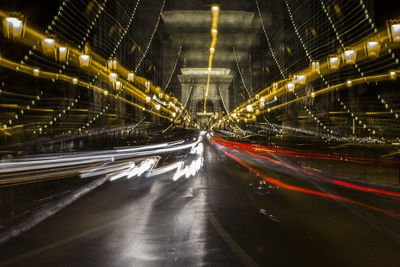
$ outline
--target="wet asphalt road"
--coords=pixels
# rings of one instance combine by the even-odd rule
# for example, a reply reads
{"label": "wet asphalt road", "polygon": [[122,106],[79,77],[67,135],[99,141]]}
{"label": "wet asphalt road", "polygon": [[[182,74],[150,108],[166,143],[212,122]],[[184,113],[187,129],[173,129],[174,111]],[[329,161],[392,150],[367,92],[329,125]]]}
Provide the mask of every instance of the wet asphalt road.
{"label": "wet asphalt road", "polygon": [[[30,230],[0,246],[0,266],[246,266],[400,266],[400,249],[397,233],[400,233],[400,219],[330,199],[282,189],[269,189],[267,185],[261,184],[259,178],[224,155],[205,139],[204,166],[197,175],[188,179],[184,178],[174,182],[169,173],[149,178],[122,179],[104,184]],[[297,174],[286,172],[257,160],[241,155],[245,161],[271,177],[296,185],[336,193],[382,207],[389,207],[396,210],[400,205],[398,200],[332,187],[307,180]]]}

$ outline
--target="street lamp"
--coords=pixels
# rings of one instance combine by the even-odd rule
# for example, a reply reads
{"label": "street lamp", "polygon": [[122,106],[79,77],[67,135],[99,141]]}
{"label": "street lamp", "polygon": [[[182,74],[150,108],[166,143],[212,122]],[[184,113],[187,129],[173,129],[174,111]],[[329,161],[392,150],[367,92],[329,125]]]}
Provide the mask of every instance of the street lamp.
{"label": "street lamp", "polygon": [[396,19],[398,20],[389,20],[387,23],[388,34],[392,42],[400,42],[400,20]]}
{"label": "street lamp", "polygon": [[315,73],[320,73],[320,65],[319,61],[312,61],[311,66],[312,68],[312,72]]}
{"label": "street lamp", "polygon": [[160,104],[156,104],[155,107],[156,110],[159,111],[161,107]]}
{"label": "street lamp", "polygon": [[64,62],[68,61],[69,50],[68,48],[63,46],[59,46],[58,48],[57,46],[56,52],[57,50],[56,57],[59,62]]}
{"label": "street lamp", "polygon": [[48,56],[52,56],[56,57],[56,40],[52,37],[47,37],[42,39],[42,52],[43,54]]}
{"label": "street lamp", "polygon": [[365,43],[365,51],[367,56],[370,57],[379,57],[381,44],[380,43],[379,41],[375,40],[370,40]]}
{"label": "street lamp", "polygon": [[213,5],[212,8],[211,7],[213,13],[216,14],[219,12],[219,7],[217,5]]}
{"label": "street lamp", "polygon": [[25,16],[20,13],[16,12],[12,12],[8,14],[8,15],[3,21],[3,31],[6,38],[12,39],[23,38],[25,34],[26,24],[26,20]]}
{"label": "street lamp", "polygon": [[77,78],[73,78],[72,80],[72,84],[75,85],[79,84],[78,83],[78,79]]}
{"label": "street lamp", "polygon": [[335,55],[331,55],[330,57],[329,55],[328,62],[328,68],[331,70],[335,70],[339,69],[340,65],[340,59],[339,57]]}
{"label": "street lamp", "polygon": [[128,73],[127,80],[131,82],[135,81],[134,80],[134,74],[135,73],[132,72]]}
{"label": "street lamp", "polygon": [[355,64],[356,62],[357,53],[354,49],[350,48],[346,48],[348,49],[345,49],[342,55],[343,57],[343,62],[346,64]]}
{"label": "street lamp", "polygon": [[145,84],[146,90],[146,92],[147,94],[150,90],[151,82],[150,81],[146,81]]}
{"label": "street lamp", "polygon": [[396,80],[396,76],[397,76],[395,71],[390,71],[389,74],[389,78],[392,80]]}
{"label": "street lamp", "polygon": [[272,84],[273,92],[277,92],[276,91],[278,88],[278,84],[279,83],[275,82]]}
{"label": "street lamp", "polygon": [[39,76],[40,72],[41,71],[37,68],[34,68],[33,70],[33,74],[35,77]]}
{"label": "street lamp", "polygon": [[109,80],[112,82],[116,82],[118,78],[118,74],[114,72],[113,72],[109,74]]}
{"label": "street lamp", "polygon": [[289,91],[293,91],[295,88],[295,84],[292,82],[288,82],[286,85],[287,90]]}
{"label": "street lamp", "polygon": [[294,75],[293,78],[293,82],[296,83],[301,84],[305,84],[306,82],[306,75],[302,74],[296,74],[298,75]]}
{"label": "street lamp", "polygon": [[246,109],[248,112],[252,112],[253,110],[253,109],[252,105],[247,105]]}
{"label": "street lamp", "polygon": [[114,86],[116,90],[120,90],[122,87],[122,83],[120,81],[116,81],[114,84]]}
{"label": "street lamp", "polygon": [[118,66],[117,59],[115,58],[110,58],[109,60],[108,58],[107,65],[107,69],[113,71],[117,70],[117,64]]}
{"label": "street lamp", "polygon": [[89,67],[90,61],[91,61],[91,57],[87,54],[81,54],[79,57],[79,59],[80,67],[84,68]]}

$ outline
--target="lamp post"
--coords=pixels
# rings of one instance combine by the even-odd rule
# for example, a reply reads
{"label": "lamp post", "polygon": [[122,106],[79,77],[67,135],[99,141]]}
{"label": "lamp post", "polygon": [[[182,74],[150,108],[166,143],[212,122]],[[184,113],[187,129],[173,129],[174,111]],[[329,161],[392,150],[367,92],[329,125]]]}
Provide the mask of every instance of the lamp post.
{"label": "lamp post", "polygon": [[16,12],[10,12],[7,17],[3,19],[3,28],[4,36],[7,38],[12,39],[16,39],[23,38],[25,34],[26,24],[26,20],[25,16],[20,13]]}

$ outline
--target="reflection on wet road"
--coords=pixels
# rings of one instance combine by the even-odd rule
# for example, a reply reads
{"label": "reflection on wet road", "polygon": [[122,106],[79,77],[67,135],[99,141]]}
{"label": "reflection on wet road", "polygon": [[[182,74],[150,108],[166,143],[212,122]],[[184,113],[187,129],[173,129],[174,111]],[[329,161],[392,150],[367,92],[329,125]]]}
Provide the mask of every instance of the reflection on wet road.
{"label": "reflection on wet road", "polygon": [[219,140],[220,144],[213,143],[205,138],[203,142],[191,147],[184,155],[153,168],[156,160],[151,157],[105,174],[109,179],[98,187],[27,231],[1,245],[0,265],[25,266],[253,266],[398,266],[400,246],[399,203],[395,190],[385,190],[385,194],[379,191],[367,191],[326,180],[300,168],[290,161],[247,150]]}

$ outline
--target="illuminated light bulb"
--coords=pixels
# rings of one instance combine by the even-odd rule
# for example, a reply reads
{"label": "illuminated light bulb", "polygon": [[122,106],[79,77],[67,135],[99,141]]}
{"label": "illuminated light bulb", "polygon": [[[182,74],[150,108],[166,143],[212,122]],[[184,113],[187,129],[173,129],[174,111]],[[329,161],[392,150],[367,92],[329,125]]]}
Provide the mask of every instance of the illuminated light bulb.
{"label": "illuminated light bulb", "polygon": [[353,49],[347,48],[343,53],[343,60],[345,64],[355,64],[356,62],[357,52]]}
{"label": "illuminated light bulb", "polygon": [[286,85],[288,91],[293,91],[295,88],[295,84],[292,82],[288,82]]}
{"label": "illuminated light bulb", "polygon": [[146,98],[146,103],[150,103],[151,101],[151,99],[148,95]]}
{"label": "illuminated light bulb", "polygon": [[369,57],[379,57],[381,44],[380,43],[380,42],[373,40],[366,42],[365,46],[366,54]]}
{"label": "illuminated light bulb", "polygon": [[389,77],[391,80],[395,80],[396,79],[396,75],[397,76],[395,71],[390,71],[389,73]]}
{"label": "illuminated light bulb", "polygon": [[253,114],[252,119],[255,120],[256,118],[255,114],[254,116]]}
{"label": "illuminated light bulb", "polygon": [[211,32],[214,37],[218,32],[217,29],[212,29]]}
{"label": "illuminated light bulb", "polygon": [[160,99],[162,99],[164,95],[163,93],[160,93],[159,96]]}
{"label": "illuminated light bulb", "polygon": [[81,67],[88,67],[90,63],[91,57],[89,55],[85,54],[81,54],[79,57],[80,68]]}
{"label": "illuminated light bulb", "polygon": [[390,26],[390,30],[391,38],[393,42],[400,42],[400,23],[396,22],[398,23],[393,24]]}
{"label": "illuminated light bulb", "polygon": [[116,58],[110,58],[107,62],[107,69],[110,70],[116,70],[117,68],[118,63],[117,62]]}
{"label": "illuminated light bulb", "polygon": [[210,53],[214,53],[215,52],[215,48],[211,47],[210,49]]}
{"label": "illuminated light bulb", "polygon": [[311,95],[311,97],[315,97],[315,92],[312,92]]}
{"label": "illuminated light bulb", "polygon": [[33,71],[33,75],[35,76],[39,76],[40,72],[41,71],[37,68],[34,68]]}
{"label": "illuminated light bulb", "polygon": [[76,85],[78,84],[78,79],[77,78],[73,78],[72,81],[73,84]]}
{"label": "illuminated light bulb", "polygon": [[337,56],[330,56],[328,59],[328,68],[331,70],[335,70],[339,69],[340,65],[340,58]]}
{"label": "illuminated light bulb", "polygon": [[118,74],[116,73],[110,73],[109,76],[109,80],[112,82],[116,82],[118,78]]}
{"label": "illuminated light bulb", "polygon": [[347,80],[346,85],[347,87],[351,87],[352,85],[352,81],[351,80]]}
{"label": "illuminated light bulb", "polygon": [[257,114],[255,115],[259,115],[260,114],[260,110],[257,109],[255,113]]}
{"label": "illuminated light bulb", "polygon": [[19,38],[23,38],[25,33],[26,21],[24,16],[18,13],[11,13],[10,16],[5,18],[3,23],[4,29],[3,31],[6,38],[14,39]]}
{"label": "illuminated light bulb", "polygon": [[176,117],[176,113],[174,111],[172,114],[173,115],[171,116],[175,118]]}
{"label": "illuminated light bulb", "polygon": [[238,117],[237,116],[236,113],[233,113],[232,116],[234,118]]}
{"label": "illuminated light bulb", "polygon": [[246,119],[248,118],[245,118],[245,122],[246,124],[248,120]]}
{"label": "illuminated light bulb", "polygon": [[104,91],[104,95],[108,95],[108,91]]}
{"label": "illuminated light bulb", "polygon": [[208,72],[211,72],[212,68],[210,66],[208,69]]}
{"label": "illuminated light bulb", "polygon": [[246,109],[248,112],[252,112],[253,110],[253,109],[252,105],[247,105]]}
{"label": "illuminated light bulb", "polygon": [[127,80],[131,82],[135,81],[134,80],[134,74],[135,73],[132,72],[128,73]]}
{"label": "illuminated light bulb", "polygon": [[68,61],[69,49],[66,47],[61,46],[57,48],[57,60],[60,62],[64,62]]}
{"label": "illuminated light bulb", "polygon": [[55,55],[56,51],[56,43],[55,39],[51,38],[43,38],[42,41],[42,51],[44,55]]}
{"label": "illuminated light bulb", "polygon": [[320,65],[319,61],[313,61],[311,64],[313,74],[314,73],[320,73]]}
{"label": "illuminated light bulb", "polygon": [[214,14],[217,14],[219,11],[219,7],[217,5],[213,5],[211,9]]}
{"label": "illuminated light bulb", "polygon": [[156,103],[155,108],[157,111],[160,110],[161,107],[158,103],[157,105]]}
{"label": "illuminated light bulb", "polygon": [[146,90],[149,91],[150,89],[151,84],[150,81],[146,81],[145,84]]}

